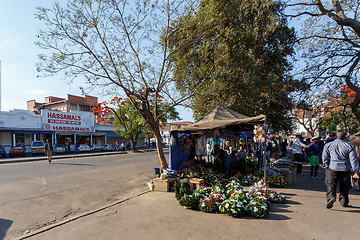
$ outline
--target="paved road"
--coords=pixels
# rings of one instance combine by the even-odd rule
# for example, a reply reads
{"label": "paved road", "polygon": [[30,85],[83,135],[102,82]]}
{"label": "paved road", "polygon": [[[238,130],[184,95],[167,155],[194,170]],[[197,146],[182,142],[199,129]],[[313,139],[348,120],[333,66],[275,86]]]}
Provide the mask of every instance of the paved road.
{"label": "paved road", "polygon": [[0,239],[11,239],[29,231],[63,220],[71,216],[97,208],[115,200],[147,189],[146,183],[153,177],[153,168],[159,166],[159,160],[156,152],[146,152],[104,156],[96,156],[55,160],[50,164],[44,161],[4,164],[0,164]]}

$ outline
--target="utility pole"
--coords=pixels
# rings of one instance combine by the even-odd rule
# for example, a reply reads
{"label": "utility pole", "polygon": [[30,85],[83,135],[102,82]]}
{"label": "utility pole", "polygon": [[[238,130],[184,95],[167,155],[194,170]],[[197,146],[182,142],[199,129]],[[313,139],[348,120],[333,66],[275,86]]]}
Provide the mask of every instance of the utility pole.
{"label": "utility pole", "polygon": [[1,85],[2,87],[1,82],[1,60],[0,62],[0,112],[1,110],[1,95],[2,97],[1,92]]}

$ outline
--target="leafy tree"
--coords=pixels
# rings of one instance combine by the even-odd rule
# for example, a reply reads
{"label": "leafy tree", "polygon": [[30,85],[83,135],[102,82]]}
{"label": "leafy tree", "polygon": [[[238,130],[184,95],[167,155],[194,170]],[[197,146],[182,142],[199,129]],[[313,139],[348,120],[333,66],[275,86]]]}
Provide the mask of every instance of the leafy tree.
{"label": "leafy tree", "polygon": [[[234,110],[250,116],[261,114],[266,114],[268,122],[275,131],[282,129],[290,129],[291,119],[289,112],[292,107],[292,100],[289,95],[302,85],[298,82],[293,80],[288,74],[291,66],[288,60],[292,53],[295,40],[295,31],[287,26],[287,21],[283,15],[283,7],[280,3],[269,0],[203,0],[200,4],[199,10],[186,18],[187,24],[173,23],[181,29],[173,36],[171,44],[172,48],[178,50],[174,56],[174,76],[177,81],[177,87],[182,93],[186,94],[195,86],[202,84],[202,88],[194,95],[188,103],[194,109],[194,118],[198,119],[217,104],[221,104]],[[194,31],[202,32],[202,35],[194,34]],[[182,47],[185,39],[186,47]],[[210,68],[212,74],[208,74]]]}
{"label": "leafy tree", "polygon": [[344,84],[337,89],[337,93],[327,99],[330,112],[326,115],[320,125],[320,129],[324,131],[328,130],[330,131],[334,131],[338,129],[341,129],[349,134],[354,134],[360,130],[360,126],[359,122],[351,111],[350,105],[356,96],[356,92],[352,90],[346,85]]}
{"label": "leafy tree", "polygon": [[288,16],[304,18],[301,34],[301,38],[299,42],[299,48],[305,61],[305,67],[298,73],[302,80],[316,86],[320,86],[324,84],[330,89],[336,89],[345,83],[356,94],[350,103],[351,110],[359,121],[360,119],[360,113],[357,108],[360,102],[360,88],[358,87],[357,80],[360,68],[359,64],[360,58],[360,24],[359,13],[360,1],[352,0],[345,1],[339,0],[326,1],[318,0],[291,0],[286,2],[290,8],[297,12]]}
{"label": "leafy tree", "polygon": [[[136,149],[136,143],[142,134],[147,135],[151,135],[151,130],[148,126],[146,122],[137,110],[133,106],[129,98],[124,99],[124,100],[120,97],[114,97],[109,103],[106,101],[99,103],[97,107],[93,107],[93,111],[96,115],[96,120],[104,124],[108,123],[112,123],[114,128],[114,132],[130,140],[132,149],[134,152]],[[170,104],[162,104],[159,110],[167,113],[160,118],[160,123],[165,123],[169,120],[180,120],[179,113],[173,108],[169,111],[167,110],[171,107]],[[160,103],[163,100],[159,99]]]}
{"label": "leafy tree", "polygon": [[[156,139],[161,168],[168,167],[162,146],[159,126],[161,118],[175,106],[180,104],[192,95],[199,86],[195,86],[187,95],[181,95],[173,88],[174,82],[171,72],[171,57],[174,53],[169,47],[169,38],[179,30],[169,24],[176,19],[180,24],[183,17],[196,10],[198,0],[167,0],[163,1],[155,0],[68,0],[67,4],[63,6],[56,2],[51,9],[39,7],[36,15],[39,20],[45,22],[47,28],[40,30],[37,45],[47,51],[39,55],[40,61],[37,71],[43,71],[45,76],[63,73],[65,78],[71,81],[76,77],[85,76],[90,89],[99,86],[103,87],[112,94],[119,91],[128,98],[132,105],[146,121]],[[171,104],[167,111],[159,111],[160,106],[159,95],[164,96],[164,100]],[[159,41],[161,36],[163,41]]]}

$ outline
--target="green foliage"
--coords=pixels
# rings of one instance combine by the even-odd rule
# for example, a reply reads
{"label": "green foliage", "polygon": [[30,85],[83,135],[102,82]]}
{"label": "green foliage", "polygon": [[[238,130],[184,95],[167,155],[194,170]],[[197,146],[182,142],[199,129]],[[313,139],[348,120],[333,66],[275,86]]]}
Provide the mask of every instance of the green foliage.
{"label": "green foliage", "polygon": [[360,130],[360,126],[359,122],[356,117],[351,111],[350,105],[356,96],[356,93],[350,89],[347,85],[341,85],[337,90],[336,94],[334,94],[328,98],[328,105],[332,107],[330,112],[323,118],[319,127],[320,131],[336,132],[338,128],[344,131],[349,134],[354,134]]}
{"label": "green foliage", "polygon": [[287,59],[293,52],[293,46],[295,39],[294,30],[288,27],[286,19],[282,16],[283,6],[279,3],[268,0],[202,0],[198,12],[186,18],[186,24],[178,25],[174,21],[174,26],[180,27],[180,31],[173,36],[171,43],[171,47],[178,50],[173,57],[174,65],[174,76],[177,81],[177,88],[185,95],[196,86],[201,86],[190,101],[194,111],[194,118],[197,119],[213,108],[215,104],[220,104],[246,115],[251,116],[266,114],[269,123],[275,131],[290,128],[290,118],[286,113],[291,109],[292,103],[289,94],[301,85],[287,75],[291,67]]}
{"label": "green foliage", "polygon": [[[105,101],[101,103],[99,103],[98,107],[94,107],[93,110],[96,114],[96,120],[99,122],[109,123],[111,118],[111,123],[112,123],[116,133],[126,138],[130,139],[132,145],[132,149],[135,150],[136,142],[140,137],[143,134],[147,136],[151,135],[151,129],[137,109],[134,106],[129,98],[127,98],[124,100],[120,97],[114,97],[109,103]],[[165,104],[161,103],[159,106],[158,111],[162,113],[162,112],[168,111],[160,118],[160,122],[164,123],[170,120],[175,120],[180,119],[179,114],[174,107],[169,110],[170,106],[169,104]],[[140,102],[137,100],[132,100],[136,103]]]}
{"label": "green foliage", "polygon": [[194,208],[198,206],[199,202],[196,198],[191,195],[189,195],[185,193],[184,196],[183,195],[179,201],[179,204],[182,206],[192,208]]}
{"label": "green foliage", "polygon": [[180,200],[182,196],[180,192],[180,187],[177,183],[177,181],[175,181],[174,184],[174,188],[175,196],[178,201]]}

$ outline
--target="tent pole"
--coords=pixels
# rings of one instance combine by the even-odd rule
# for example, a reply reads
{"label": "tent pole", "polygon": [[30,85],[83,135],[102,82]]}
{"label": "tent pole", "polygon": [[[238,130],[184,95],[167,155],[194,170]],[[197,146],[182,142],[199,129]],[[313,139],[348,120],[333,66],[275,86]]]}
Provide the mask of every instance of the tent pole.
{"label": "tent pole", "polygon": [[263,131],[265,132],[264,137],[264,156],[263,154],[264,160],[264,182],[266,186],[266,119],[264,122]]}
{"label": "tent pole", "polygon": [[247,131],[245,135],[246,141],[246,149],[247,155],[249,151],[248,150],[248,144],[247,133]]}

